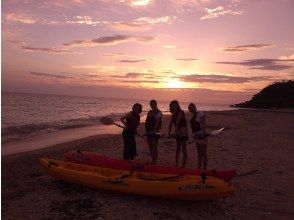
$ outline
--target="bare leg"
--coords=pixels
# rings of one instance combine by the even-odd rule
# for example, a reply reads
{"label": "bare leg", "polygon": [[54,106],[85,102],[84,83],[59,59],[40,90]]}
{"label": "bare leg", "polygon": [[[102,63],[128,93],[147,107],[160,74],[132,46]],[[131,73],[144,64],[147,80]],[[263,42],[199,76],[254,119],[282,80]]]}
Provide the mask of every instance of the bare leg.
{"label": "bare leg", "polygon": [[158,140],[160,139],[156,138],[154,142],[154,154],[153,163],[156,164],[157,163],[158,153]]}
{"label": "bare leg", "polygon": [[207,138],[206,140],[206,144],[204,144],[202,148],[203,150],[203,168],[206,169],[207,167],[208,158],[207,155]]}
{"label": "bare leg", "polygon": [[147,141],[148,139],[148,144],[152,160],[152,163],[155,164],[156,164],[158,155],[157,147],[158,143],[158,139],[154,138],[148,138]]}
{"label": "bare leg", "polygon": [[197,150],[198,154],[198,169],[201,169],[202,165],[202,146],[201,145],[196,143]]}
{"label": "bare leg", "polygon": [[157,138],[153,138],[152,143],[152,154],[151,152],[152,156],[152,163],[155,164],[156,164],[158,156],[158,148],[157,150],[158,146],[158,140]]}
{"label": "bare leg", "polygon": [[183,157],[182,168],[185,168],[187,157],[186,142],[187,141],[182,141],[184,142],[181,142],[182,147]]}
{"label": "bare leg", "polygon": [[175,156],[176,164],[175,166],[178,167],[179,157],[180,152],[181,148],[181,144],[180,141],[177,141],[177,147]]}
{"label": "bare leg", "polygon": [[152,139],[151,138],[147,138],[148,145],[150,153],[150,155],[153,161],[152,147]]}

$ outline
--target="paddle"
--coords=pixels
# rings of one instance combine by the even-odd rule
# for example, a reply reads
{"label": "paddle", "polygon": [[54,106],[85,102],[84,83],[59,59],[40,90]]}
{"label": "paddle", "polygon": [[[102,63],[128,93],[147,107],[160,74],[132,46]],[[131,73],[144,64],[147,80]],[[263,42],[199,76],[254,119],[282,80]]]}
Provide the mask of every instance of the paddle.
{"label": "paddle", "polygon": [[115,125],[121,128],[124,128],[124,126],[118,124],[113,121],[114,120],[108,117],[102,117],[101,116],[100,121],[103,125]]}
{"label": "paddle", "polygon": [[[121,128],[123,128],[125,127],[121,125],[114,122],[113,119],[112,119],[108,117],[102,117],[101,116],[100,121],[103,125],[115,125]],[[221,133],[225,128],[226,127],[223,127],[219,129],[213,130],[210,132],[205,135],[207,136],[215,136]],[[164,138],[169,139],[173,137],[168,137],[164,136],[160,133],[156,133],[161,137],[159,138]],[[145,140],[145,137],[143,135],[137,134],[135,134],[139,136]],[[186,144],[190,144],[194,142],[195,140],[191,141],[190,141]]]}
{"label": "paddle", "polygon": [[212,131],[207,134],[207,136],[215,136],[221,133],[225,128],[226,127],[222,127],[222,128],[215,130]]}
{"label": "paddle", "polygon": [[[121,125],[114,122],[113,119],[112,119],[108,117],[102,117],[101,116],[100,121],[103,125],[115,125],[121,128],[125,128],[125,127]],[[145,137],[143,135],[137,134],[136,135],[144,139],[145,141]]]}
{"label": "paddle", "polygon": [[[212,132],[206,133],[206,137],[211,136],[216,136],[222,132],[225,128],[226,127],[222,127],[222,128],[214,130],[210,131]],[[190,141],[189,140],[187,144],[190,144],[196,141],[194,140]]]}
{"label": "paddle", "polygon": [[255,169],[255,170],[250,171],[236,175],[236,177],[239,177],[247,175],[253,174],[259,171],[260,170]]}

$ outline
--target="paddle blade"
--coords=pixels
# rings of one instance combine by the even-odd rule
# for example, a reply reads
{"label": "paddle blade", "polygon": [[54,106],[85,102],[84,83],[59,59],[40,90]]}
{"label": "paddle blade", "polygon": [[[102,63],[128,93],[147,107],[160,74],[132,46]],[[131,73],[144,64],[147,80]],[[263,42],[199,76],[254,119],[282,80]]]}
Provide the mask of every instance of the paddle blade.
{"label": "paddle blade", "polygon": [[102,117],[101,116],[100,121],[103,125],[113,125],[114,123],[113,119],[112,119],[108,117]]}
{"label": "paddle blade", "polygon": [[211,131],[209,134],[210,135],[214,136],[220,134],[225,128],[224,126],[223,128],[216,130]]}

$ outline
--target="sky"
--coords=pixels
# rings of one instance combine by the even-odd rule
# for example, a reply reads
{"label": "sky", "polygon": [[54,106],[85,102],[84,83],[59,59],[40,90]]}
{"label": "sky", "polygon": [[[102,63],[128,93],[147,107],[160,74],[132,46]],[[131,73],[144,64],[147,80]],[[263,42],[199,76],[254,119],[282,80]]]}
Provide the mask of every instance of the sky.
{"label": "sky", "polygon": [[143,0],[52,0],[48,1],[32,0],[4,0],[2,4],[2,49],[1,85],[3,91],[76,95],[89,96],[128,98],[190,101],[202,103],[216,103],[231,104],[241,102],[249,99],[264,87],[276,81],[294,79],[294,0]]}

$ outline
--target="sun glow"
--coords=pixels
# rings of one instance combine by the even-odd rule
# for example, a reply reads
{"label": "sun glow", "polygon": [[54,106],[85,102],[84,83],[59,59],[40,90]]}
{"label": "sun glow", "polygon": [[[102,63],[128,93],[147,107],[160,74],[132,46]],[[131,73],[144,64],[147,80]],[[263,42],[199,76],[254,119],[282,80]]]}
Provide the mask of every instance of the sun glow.
{"label": "sun glow", "polygon": [[150,2],[152,0],[134,0],[136,1],[132,1],[131,4],[134,6],[147,6]]}
{"label": "sun glow", "polygon": [[177,79],[173,79],[169,80],[166,84],[166,88],[182,88],[184,87],[184,83],[181,81]]}

